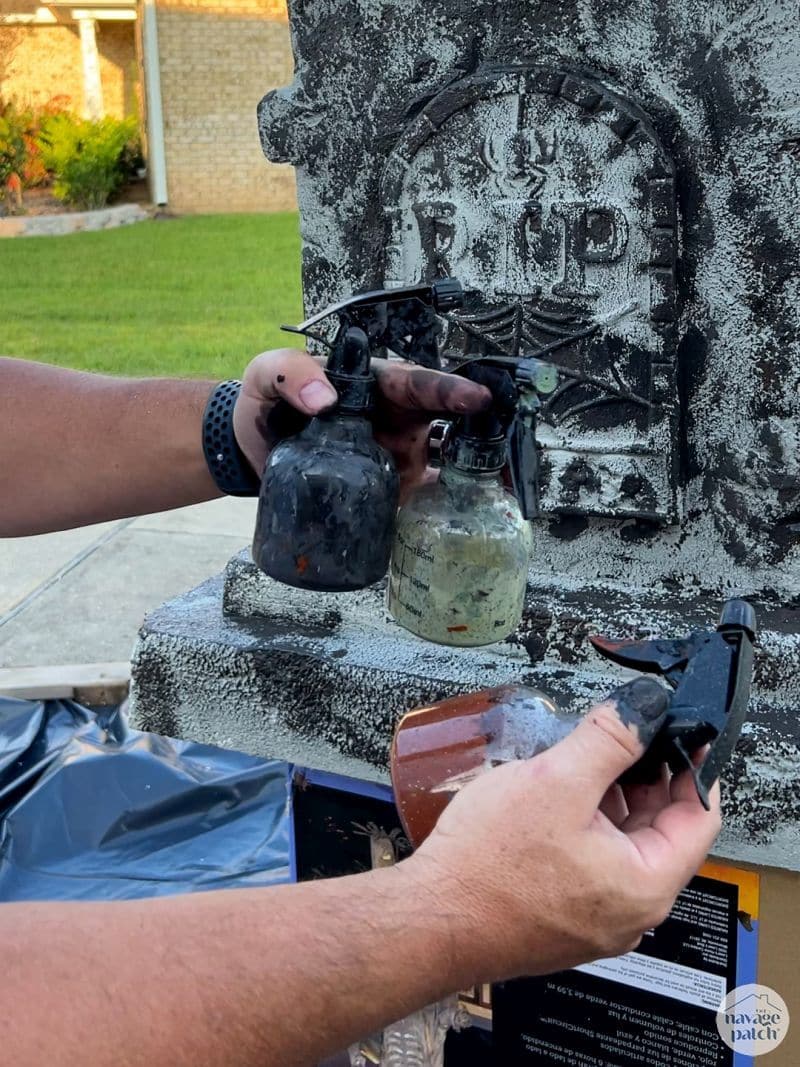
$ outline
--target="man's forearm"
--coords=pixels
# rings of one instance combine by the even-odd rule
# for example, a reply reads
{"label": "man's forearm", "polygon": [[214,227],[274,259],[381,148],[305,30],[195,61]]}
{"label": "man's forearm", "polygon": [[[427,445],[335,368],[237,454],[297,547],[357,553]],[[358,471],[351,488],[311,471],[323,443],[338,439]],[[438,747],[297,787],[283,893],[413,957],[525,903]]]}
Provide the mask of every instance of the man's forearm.
{"label": "man's forearm", "polygon": [[212,386],[210,382],[113,379],[20,360],[0,359],[0,536],[22,536],[172,508],[220,496],[205,464],[201,443],[201,419]]}
{"label": "man's forearm", "polygon": [[457,937],[457,926],[468,921],[457,913],[453,892],[443,894],[442,903],[404,865],[343,879],[261,890],[239,890],[165,899],[112,904],[32,904],[0,906],[0,931],[5,977],[0,994],[0,1012],[4,1020],[3,1055],[17,1067],[81,1065],[91,1067],[295,1067],[309,1065],[477,978],[467,957],[470,936]]}

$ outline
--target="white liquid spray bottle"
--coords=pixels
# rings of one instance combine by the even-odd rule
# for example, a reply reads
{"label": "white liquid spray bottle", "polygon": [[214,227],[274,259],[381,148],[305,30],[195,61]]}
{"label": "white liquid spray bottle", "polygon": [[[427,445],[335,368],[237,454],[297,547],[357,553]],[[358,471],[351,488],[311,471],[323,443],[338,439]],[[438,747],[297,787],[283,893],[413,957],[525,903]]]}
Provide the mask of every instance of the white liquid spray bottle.
{"label": "white liquid spray bottle", "polygon": [[[440,446],[442,472],[437,483],[417,488],[398,514],[391,558],[387,607],[397,623],[422,638],[445,645],[478,646],[500,641],[514,631],[521,617],[532,544],[529,520],[538,514],[536,420],[540,396],[553,392],[559,381],[556,367],[533,358],[488,356],[471,360],[454,371],[488,387],[494,400],[487,412],[464,416],[447,425]],[[509,466],[514,491],[503,486],[502,471]]]}

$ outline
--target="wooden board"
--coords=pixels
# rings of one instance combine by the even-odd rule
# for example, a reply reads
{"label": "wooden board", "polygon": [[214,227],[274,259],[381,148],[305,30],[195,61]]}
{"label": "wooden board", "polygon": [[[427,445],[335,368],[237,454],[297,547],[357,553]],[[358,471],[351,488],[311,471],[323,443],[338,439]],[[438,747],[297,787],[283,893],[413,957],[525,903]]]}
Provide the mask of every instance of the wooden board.
{"label": "wooden board", "polygon": [[15,697],[21,699],[74,699],[91,707],[119,703],[127,697],[130,679],[130,665],[127,661],[106,663],[41,666],[0,669],[0,696]]}

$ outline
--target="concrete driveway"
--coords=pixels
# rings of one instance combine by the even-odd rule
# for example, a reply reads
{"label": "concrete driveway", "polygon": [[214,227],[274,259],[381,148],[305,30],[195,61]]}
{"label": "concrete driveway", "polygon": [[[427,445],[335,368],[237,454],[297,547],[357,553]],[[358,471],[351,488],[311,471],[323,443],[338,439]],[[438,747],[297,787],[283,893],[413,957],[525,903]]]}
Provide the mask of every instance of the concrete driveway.
{"label": "concrete driveway", "polygon": [[160,514],[28,538],[0,540],[0,669],[61,665],[126,663],[144,615],[159,604],[222,570],[230,557],[251,541],[256,511],[256,500],[228,498]]}

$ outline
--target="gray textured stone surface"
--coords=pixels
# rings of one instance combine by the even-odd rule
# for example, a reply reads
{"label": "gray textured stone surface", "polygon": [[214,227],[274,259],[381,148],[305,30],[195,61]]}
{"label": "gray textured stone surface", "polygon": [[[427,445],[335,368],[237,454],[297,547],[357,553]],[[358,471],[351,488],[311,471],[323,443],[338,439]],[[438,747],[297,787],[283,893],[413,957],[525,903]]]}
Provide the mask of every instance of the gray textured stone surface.
{"label": "gray textured stone surface", "polygon": [[[675,0],[585,0],[462,4],[461,0],[389,0],[377,4],[290,2],[296,63],[296,83],[265,98],[259,112],[267,157],[296,164],[303,233],[305,298],[310,310],[351,291],[453,271],[469,289],[471,311],[518,311],[530,349],[555,336],[551,315],[568,323],[595,323],[634,302],[634,308],[590,339],[561,348],[558,357],[579,379],[545,420],[545,506],[553,518],[536,526],[537,566],[587,583],[626,574],[631,585],[723,592],[776,590],[790,598],[800,594],[797,527],[800,516],[800,335],[797,261],[800,250],[800,74],[796,4],[791,0]],[[588,205],[579,235],[564,221],[578,205]],[[460,349],[464,332],[450,328],[446,344]],[[629,389],[630,402],[606,391],[615,386]],[[504,344],[516,344],[510,326]]]}
{"label": "gray textured stone surface", "polygon": [[762,625],[751,719],[727,774],[724,855],[799,868],[800,558],[800,214],[800,32],[794,0],[674,0],[571,0],[567,2],[423,0],[289,0],[297,80],[262,101],[259,122],[267,157],[296,165],[302,225],[304,298],[309,312],[353,291],[454,273],[467,287],[467,308],[443,324],[443,359],[490,350],[535,353],[555,339],[564,385],[543,411],[542,518],[536,522],[526,615],[511,641],[482,650],[447,650],[415,641],[385,619],[379,590],[341,596],[305,594],[268,584],[241,559],[232,562],[224,590],[217,580],[155,613],[143,628],[134,664],[134,702],[142,724],[369,777],[382,776],[392,724],[403,709],[447,695],[513,679],[543,687],[576,711],[608,690],[618,676],[593,656],[586,636],[672,635],[713,622],[725,596],[753,598]]}
{"label": "gray textured stone surface", "polygon": [[[256,570],[245,551],[229,563],[225,578],[215,578],[149,616],[141,631],[133,662],[132,716],[139,727],[286,759],[318,769],[374,780],[386,780],[388,751],[394,726],[403,711],[459,693],[511,681],[544,689],[576,714],[630,675],[594,655],[585,637],[599,628],[611,635],[677,633],[692,626],[713,624],[718,604],[699,599],[668,607],[647,597],[635,603],[621,594],[612,606],[605,598],[594,605],[556,588],[530,587],[523,625],[511,640],[481,649],[444,648],[420,641],[398,627],[385,613],[381,585],[355,594],[306,593],[277,584]],[[752,715],[726,774],[726,832],[717,849],[719,855],[800,870],[800,732],[794,708],[800,705],[800,676],[787,670],[786,612],[778,608],[761,612],[762,640],[758,651]]]}

